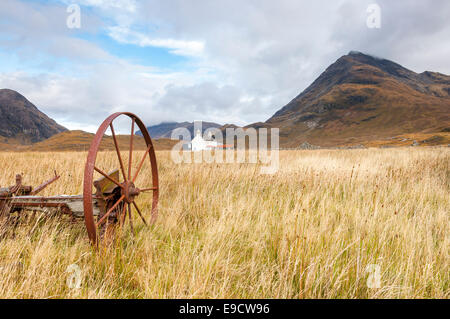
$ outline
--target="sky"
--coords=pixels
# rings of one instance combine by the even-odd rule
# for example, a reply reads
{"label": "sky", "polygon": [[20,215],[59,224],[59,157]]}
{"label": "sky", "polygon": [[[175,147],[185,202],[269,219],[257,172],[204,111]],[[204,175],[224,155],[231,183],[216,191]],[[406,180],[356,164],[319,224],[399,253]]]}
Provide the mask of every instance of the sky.
{"label": "sky", "polygon": [[[135,113],[149,126],[163,122],[199,120],[243,125],[266,120],[305,89],[331,64],[350,51],[357,51],[392,60],[416,72],[433,71],[450,74],[450,0],[328,0],[305,1],[297,0],[171,0],[149,1],[125,0],[42,0],[38,1],[16,0],[0,0],[0,88],[9,88],[21,93],[46,114],[68,128],[94,132],[106,116],[117,111],[129,111]],[[373,3],[380,9],[376,27],[367,21],[374,21]],[[79,25],[76,16],[79,7]]]}

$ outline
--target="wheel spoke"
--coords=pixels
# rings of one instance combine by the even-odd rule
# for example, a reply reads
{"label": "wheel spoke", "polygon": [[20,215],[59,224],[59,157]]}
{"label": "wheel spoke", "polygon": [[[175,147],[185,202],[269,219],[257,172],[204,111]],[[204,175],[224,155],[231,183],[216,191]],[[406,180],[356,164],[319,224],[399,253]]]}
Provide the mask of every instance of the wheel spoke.
{"label": "wheel spoke", "polygon": [[126,206],[125,204],[123,208],[122,215],[120,217],[120,227],[122,227],[122,226],[125,222],[126,218],[125,220],[126,214]]}
{"label": "wheel spoke", "polygon": [[123,162],[118,144],[115,133],[114,128],[112,122],[110,123],[110,127],[112,134],[113,138],[115,147],[118,157],[120,164],[121,170],[124,177],[124,180],[127,181],[127,177],[126,176]]}
{"label": "wheel spoke", "polygon": [[146,150],[141,160],[137,170],[132,180],[133,184],[134,183],[144,163],[146,157],[148,153],[152,146],[153,145],[149,145]]}
{"label": "wheel spoke", "polygon": [[123,185],[122,185],[117,181],[113,178],[98,168],[94,166],[94,169],[99,173],[112,182],[118,186],[122,188],[123,188]]}
{"label": "wheel spoke", "polygon": [[120,198],[107,212],[98,222],[96,225],[97,229],[111,213],[123,200],[125,197],[125,195],[122,195]]}
{"label": "wheel spoke", "polygon": [[152,188],[148,188],[140,189],[140,192],[143,192],[154,191],[158,189],[157,187],[150,187]]}
{"label": "wheel spoke", "polygon": [[138,214],[146,226],[148,226],[146,221],[137,205],[134,201],[133,204],[135,208],[138,213]]}
{"label": "wheel spoke", "polygon": [[130,229],[131,229],[133,235],[135,234],[134,232],[133,221],[132,223],[131,209],[131,205],[132,204],[128,203],[128,213],[130,225]]}
{"label": "wheel spoke", "polygon": [[132,121],[131,132],[130,141],[129,158],[128,175],[128,180],[132,179],[131,178],[131,167],[132,159],[133,145],[134,127],[135,123],[135,119],[133,116]]}

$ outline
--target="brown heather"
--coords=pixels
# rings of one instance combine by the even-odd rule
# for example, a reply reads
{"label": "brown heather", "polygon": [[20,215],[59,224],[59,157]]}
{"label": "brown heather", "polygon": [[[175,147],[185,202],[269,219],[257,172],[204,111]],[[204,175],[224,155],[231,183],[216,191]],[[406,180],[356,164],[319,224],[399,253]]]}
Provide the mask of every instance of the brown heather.
{"label": "brown heather", "polygon": [[[137,234],[133,239],[127,226],[121,241],[110,247],[103,247],[97,252],[90,248],[83,222],[72,224],[67,218],[30,219],[22,218],[13,231],[12,225],[3,225],[0,242],[0,298],[449,298],[450,147],[297,151],[281,151],[279,172],[272,176],[259,175],[259,166],[251,164],[173,164],[169,152],[158,152],[161,192],[159,217],[155,225],[147,229],[136,217],[134,221]],[[61,180],[47,189],[44,195],[81,193],[86,152],[22,153],[5,153],[0,153],[0,186],[13,184],[15,173],[24,173],[24,182],[35,185],[52,176],[54,168],[62,175]],[[70,289],[65,281],[71,274],[65,271],[70,264],[77,264],[82,271],[81,289]],[[366,266],[378,264],[381,270],[381,288],[368,289]],[[106,168],[116,167],[114,153],[104,153],[102,166]],[[148,208],[144,202],[149,198],[140,196],[141,206]],[[150,179],[142,177],[139,183],[143,185]],[[135,156],[135,167],[140,156]]]}

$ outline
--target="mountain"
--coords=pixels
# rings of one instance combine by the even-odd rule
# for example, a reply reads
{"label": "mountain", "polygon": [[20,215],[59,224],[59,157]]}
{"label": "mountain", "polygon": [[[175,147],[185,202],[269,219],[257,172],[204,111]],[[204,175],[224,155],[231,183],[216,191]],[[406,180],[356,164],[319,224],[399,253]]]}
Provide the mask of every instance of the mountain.
{"label": "mountain", "polygon": [[28,144],[44,140],[54,135],[67,130],[67,129],[60,125],[40,111],[22,95],[15,91],[8,89],[0,89],[0,143],[10,144],[11,143]]}
{"label": "mountain", "polygon": [[[172,131],[177,128],[187,128],[190,132],[192,139],[194,136],[194,122],[164,122],[157,125],[147,127],[147,131],[148,130],[152,139],[167,138],[171,138]],[[220,128],[222,125],[216,123],[208,122],[202,122],[202,129],[203,131],[209,128]],[[142,135],[143,134],[139,131],[135,133],[138,135]]]}
{"label": "mountain", "polygon": [[421,133],[450,132],[450,76],[434,72],[415,73],[394,62],[357,52],[351,52],[347,55],[343,56],[330,66],[306,89],[264,123],[255,123],[248,127],[280,127],[280,145],[284,147],[296,147],[305,142],[325,146],[331,146],[379,140],[403,134]]}

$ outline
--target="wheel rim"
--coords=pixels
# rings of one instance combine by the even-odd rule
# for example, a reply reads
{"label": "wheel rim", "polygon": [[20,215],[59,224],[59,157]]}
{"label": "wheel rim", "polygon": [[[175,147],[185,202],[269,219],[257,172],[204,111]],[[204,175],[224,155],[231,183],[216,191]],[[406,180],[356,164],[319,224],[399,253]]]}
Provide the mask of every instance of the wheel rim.
{"label": "wheel rim", "polygon": [[[85,222],[89,238],[92,243],[96,244],[99,238],[98,228],[102,226],[107,221],[112,213],[120,211],[119,220],[121,225],[125,223],[127,214],[129,218],[130,227],[133,228],[132,219],[131,215],[134,208],[137,213],[146,225],[147,223],[142,211],[134,200],[142,193],[153,191],[150,223],[154,223],[157,217],[157,209],[159,193],[158,175],[156,158],[154,148],[149,134],[143,122],[134,114],[127,112],[119,112],[111,115],[101,124],[94,137],[89,150],[85,167],[83,187],[83,199]],[[106,213],[98,217],[97,222],[94,216],[93,201],[93,196],[92,192],[94,183],[94,170],[98,173],[120,187],[120,198],[110,202],[110,206],[105,206]],[[115,149],[115,153],[120,165],[119,177],[122,173],[123,183],[111,177],[100,168],[96,166],[96,162],[99,149],[105,133],[109,128],[111,131]],[[126,171],[114,128],[113,121],[120,116],[125,116],[131,118],[131,130],[129,150],[129,154],[127,170]],[[147,147],[143,155],[139,160],[139,165],[135,168],[133,173],[132,161],[134,157],[134,136],[135,124],[140,129]],[[138,176],[143,173],[142,168],[148,155],[151,167],[152,179],[152,186],[144,185],[144,188],[138,188],[135,183]]]}

